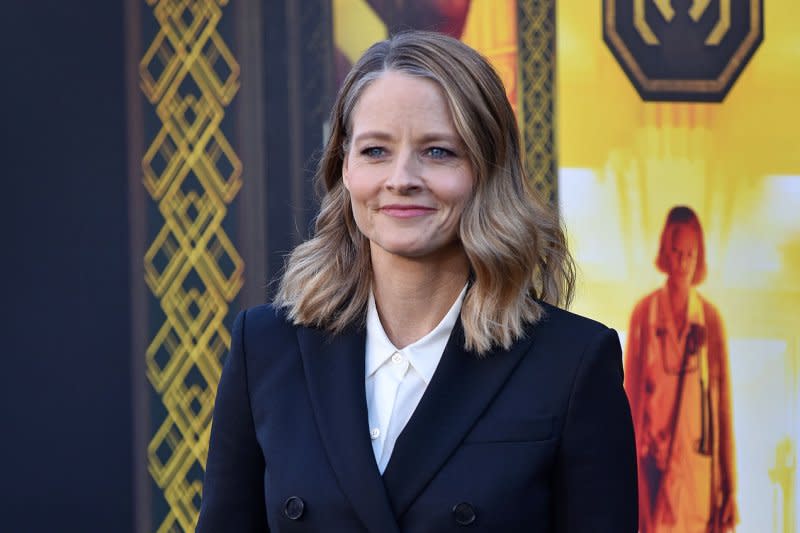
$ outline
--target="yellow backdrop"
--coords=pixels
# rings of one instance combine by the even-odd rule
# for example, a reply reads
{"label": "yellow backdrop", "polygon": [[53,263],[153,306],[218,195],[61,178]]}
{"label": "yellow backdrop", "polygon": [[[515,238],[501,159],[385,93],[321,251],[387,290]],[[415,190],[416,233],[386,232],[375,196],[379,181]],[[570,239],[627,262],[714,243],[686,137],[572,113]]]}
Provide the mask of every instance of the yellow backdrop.
{"label": "yellow backdrop", "polygon": [[732,384],[740,519],[738,532],[797,532],[796,450],[800,435],[800,96],[800,4],[795,0],[765,0],[765,39],[722,104],[643,103],[603,41],[600,2],[588,8],[560,8],[557,14],[557,139],[559,163],[559,204],[580,269],[580,281],[575,310],[603,321],[618,329],[624,339],[634,302],[663,283],[665,277],[654,268],[659,235],[670,206],[687,204],[697,212],[705,229],[709,276],[698,290],[718,306],[727,329]]}

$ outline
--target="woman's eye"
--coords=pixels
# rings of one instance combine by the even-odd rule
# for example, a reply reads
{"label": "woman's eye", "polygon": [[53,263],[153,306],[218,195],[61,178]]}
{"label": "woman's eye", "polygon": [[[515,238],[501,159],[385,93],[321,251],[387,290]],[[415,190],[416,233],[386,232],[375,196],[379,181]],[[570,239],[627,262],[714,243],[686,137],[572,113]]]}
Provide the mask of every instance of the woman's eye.
{"label": "woman's eye", "polygon": [[384,149],[380,147],[367,147],[361,151],[361,154],[370,158],[378,158],[384,155]]}
{"label": "woman's eye", "polygon": [[429,156],[435,159],[441,159],[449,157],[454,155],[454,153],[446,148],[438,147],[432,147],[427,150]]}

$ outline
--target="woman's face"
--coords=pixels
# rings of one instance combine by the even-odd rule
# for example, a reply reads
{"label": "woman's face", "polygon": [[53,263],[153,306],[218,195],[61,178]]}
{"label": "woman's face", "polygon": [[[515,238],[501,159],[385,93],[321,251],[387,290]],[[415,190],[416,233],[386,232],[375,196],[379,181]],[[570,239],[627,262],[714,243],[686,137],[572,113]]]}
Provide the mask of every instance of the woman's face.
{"label": "woman's face", "polygon": [[672,230],[670,245],[667,251],[668,262],[669,266],[669,279],[677,283],[682,286],[690,286],[694,277],[696,269],[699,245],[697,233],[692,228],[685,224],[676,224]]}
{"label": "woman's face", "polygon": [[459,249],[458,228],[463,210],[472,193],[475,179],[462,141],[455,128],[446,99],[440,87],[433,81],[389,70],[365,88],[352,112],[349,145],[343,164],[343,182],[350,194],[354,217],[360,231],[370,240],[373,259],[380,253],[413,258],[433,258]]}

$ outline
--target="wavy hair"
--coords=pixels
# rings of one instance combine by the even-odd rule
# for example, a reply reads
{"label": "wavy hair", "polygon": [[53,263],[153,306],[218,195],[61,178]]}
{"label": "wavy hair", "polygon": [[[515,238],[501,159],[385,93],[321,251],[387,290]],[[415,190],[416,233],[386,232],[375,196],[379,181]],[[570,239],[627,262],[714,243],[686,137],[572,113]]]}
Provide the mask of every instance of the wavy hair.
{"label": "wavy hair", "polygon": [[500,78],[485,58],[456,39],[430,32],[412,31],[401,33],[371,46],[352,68],[338,94],[330,118],[330,135],[315,177],[324,194],[312,237],[294,249],[288,258],[274,304],[285,309],[292,323],[320,328],[335,334],[351,327],[363,327],[372,278],[368,240],[359,231],[352,212],[349,194],[342,182],[343,159],[349,147],[352,112],[366,86],[389,70],[435,81],[445,93],[457,132],[463,141],[475,178],[473,195],[464,208],[458,234],[470,265],[470,284],[461,309],[461,319],[465,335],[465,349],[484,355],[495,347],[507,348],[524,334],[524,326],[539,321],[545,313],[539,301],[568,307],[574,292],[575,268],[556,212],[548,207],[530,187],[521,159],[520,140],[515,117]]}

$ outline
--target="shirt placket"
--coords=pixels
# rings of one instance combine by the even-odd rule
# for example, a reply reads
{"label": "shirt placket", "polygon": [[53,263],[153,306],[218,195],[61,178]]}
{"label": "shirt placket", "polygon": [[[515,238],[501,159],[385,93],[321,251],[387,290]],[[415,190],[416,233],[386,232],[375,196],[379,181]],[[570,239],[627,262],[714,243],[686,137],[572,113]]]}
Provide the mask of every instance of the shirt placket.
{"label": "shirt placket", "polygon": [[402,383],[409,366],[407,358],[400,352],[394,352],[390,359],[386,361],[376,374],[375,389],[377,393],[375,400],[378,434],[377,438],[373,438],[373,447],[376,457],[380,458],[378,464],[382,471],[388,461],[386,443],[395,409],[395,405],[399,389]]}

